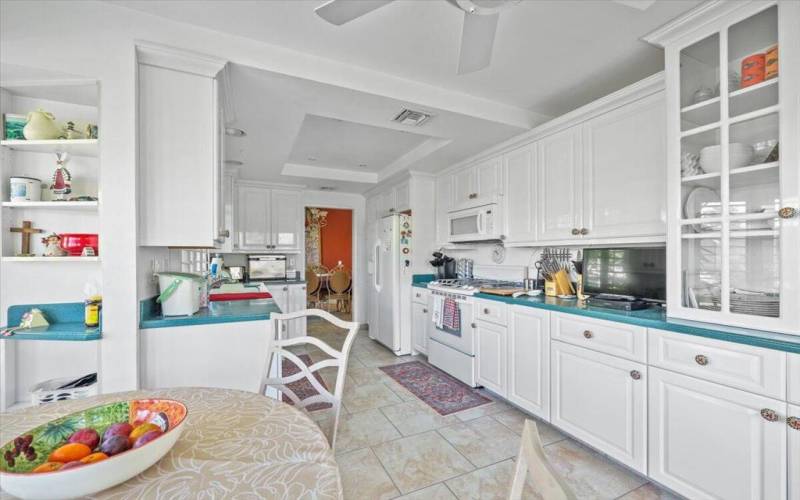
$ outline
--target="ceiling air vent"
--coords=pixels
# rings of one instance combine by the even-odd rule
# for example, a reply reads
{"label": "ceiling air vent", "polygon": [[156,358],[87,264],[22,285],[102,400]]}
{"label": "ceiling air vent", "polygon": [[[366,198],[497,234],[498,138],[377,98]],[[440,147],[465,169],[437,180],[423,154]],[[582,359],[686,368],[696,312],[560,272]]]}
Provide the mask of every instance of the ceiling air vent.
{"label": "ceiling air vent", "polygon": [[420,126],[429,119],[431,115],[420,111],[416,111],[408,109],[403,109],[392,121],[409,126]]}

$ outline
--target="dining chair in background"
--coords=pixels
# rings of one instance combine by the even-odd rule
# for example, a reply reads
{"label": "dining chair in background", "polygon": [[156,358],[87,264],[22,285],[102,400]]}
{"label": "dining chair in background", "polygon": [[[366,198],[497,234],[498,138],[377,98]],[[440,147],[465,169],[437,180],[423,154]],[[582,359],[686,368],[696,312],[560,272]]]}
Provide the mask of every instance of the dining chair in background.
{"label": "dining chair in background", "polygon": [[328,302],[333,301],[336,311],[343,312],[350,312],[351,300],[351,275],[345,268],[337,268],[332,271],[328,285],[329,289]]}
{"label": "dining chair in background", "polygon": [[539,495],[542,500],[575,500],[576,498],[573,493],[547,459],[541,440],[536,423],[526,418],[523,429],[519,453],[516,461],[515,472],[509,495],[509,500],[521,500],[526,480],[526,476],[530,474],[534,489]]}
{"label": "dining chair in background", "polygon": [[[336,438],[348,361],[351,348],[359,329],[359,323],[344,321],[323,310],[317,309],[309,309],[285,314],[271,314],[273,332],[282,332],[285,322],[300,318],[318,317],[347,332],[341,351],[337,351],[324,342],[314,337],[308,336],[288,339],[276,338],[269,347],[267,357],[266,370],[261,385],[261,394],[272,396],[276,390],[290,400],[294,406],[308,414],[308,407],[318,403],[328,403],[332,404],[333,424],[327,436],[331,449],[335,449]],[[331,357],[314,363],[309,366],[297,355],[287,348],[310,344]],[[332,393],[316,378],[316,372],[327,367],[337,367],[335,387]],[[307,380],[316,391],[316,395],[301,400],[288,385],[303,379]],[[300,371],[291,375],[283,376],[283,358],[295,364]],[[279,376],[272,376],[279,371]]]}
{"label": "dining chair in background", "polygon": [[321,300],[320,295],[322,284],[318,275],[309,267],[306,271],[307,308],[311,309],[319,307]]}

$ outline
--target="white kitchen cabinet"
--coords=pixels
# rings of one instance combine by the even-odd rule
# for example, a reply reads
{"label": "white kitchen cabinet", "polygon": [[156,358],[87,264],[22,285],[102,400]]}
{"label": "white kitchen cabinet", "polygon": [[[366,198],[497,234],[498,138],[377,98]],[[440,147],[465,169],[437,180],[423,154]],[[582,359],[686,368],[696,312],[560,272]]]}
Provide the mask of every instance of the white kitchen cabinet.
{"label": "white kitchen cabinet", "polygon": [[453,197],[453,206],[455,208],[461,205],[469,204],[471,200],[477,197],[477,188],[475,180],[475,172],[474,167],[467,167],[457,171],[452,174]]}
{"label": "white kitchen cabinet", "polygon": [[408,181],[399,184],[393,188],[394,194],[394,206],[395,212],[402,212],[410,209],[410,185]]}
{"label": "white kitchen cabinet", "polygon": [[282,313],[286,313],[290,312],[289,303],[289,289],[288,285],[280,284],[267,284],[266,286],[268,291],[271,295],[276,304],[280,309]]}
{"label": "white kitchen cabinet", "polygon": [[503,397],[507,397],[507,331],[506,327],[478,320],[476,324],[475,333],[476,337],[477,383]]}
{"label": "white kitchen cabinet", "polygon": [[788,405],[787,429],[788,437],[788,469],[789,477],[788,486],[789,490],[788,495],[788,499],[800,499],[800,406],[796,405]]}
{"label": "white kitchen cabinet", "polygon": [[522,306],[510,306],[509,311],[508,334],[508,384],[507,399],[525,410],[547,421],[550,421],[550,323],[548,311]]}
{"label": "white kitchen cabinet", "polygon": [[237,250],[268,251],[271,239],[270,226],[270,218],[269,214],[271,194],[270,190],[260,187],[245,185],[239,185],[237,189],[237,215],[235,227],[237,238],[235,245]]}
{"label": "white kitchen cabinet", "polygon": [[577,125],[543,138],[538,143],[538,159],[537,163],[538,179],[537,193],[538,203],[538,241],[575,239],[580,235],[582,203],[581,187],[582,157],[581,126]]}
{"label": "white kitchen cabinet", "polygon": [[225,62],[173,54],[163,49],[151,50],[140,45],[137,49],[138,65],[138,146],[139,244],[145,246],[216,247],[220,242],[221,185],[220,126],[217,75],[224,67]]}
{"label": "white kitchen cabinet", "polygon": [[378,216],[379,218],[391,213],[395,212],[395,195],[394,190],[388,189],[378,194]]}
{"label": "white kitchen cabinet", "polygon": [[436,239],[439,244],[446,244],[449,240],[449,230],[448,213],[453,207],[453,176],[449,175],[445,175],[437,178],[436,183]]}
{"label": "white kitchen cabinet", "polygon": [[461,208],[497,202],[503,191],[503,171],[502,158],[498,156],[458,170],[451,174],[453,187],[453,203],[456,208]]}
{"label": "white kitchen cabinet", "polygon": [[366,199],[365,205],[366,215],[366,221],[368,225],[376,221],[378,217],[378,196],[370,196],[370,197]]}
{"label": "white kitchen cabinet", "polygon": [[[305,284],[288,285],[289,303],[289,312],[301,311],[307,309],[307,293]],[[305,317],[293,319],[290,323],[290,338],[296,338],[306,336],[307,332],[307,321]]]}
{"label": "white kitchen cabinet", "polygon": [[652,367],[650,371],[649,446],[649,474],[652,479],[689,498],[700,500],[705,499],[746,500],[758,499],[781,500],[787,498],[787,428],[785,421],[787,405],[781,401]]}
{"label": "white kitchen cabinet", "polygon": [[537,186],[536,171],[536,144],[530,144],[505,154],[503,158],[505,187],[504,188],[504,200],[506,225],[504,233],[506,237],[505,243],[524,242],[532,242],[536,240],[536,199]]}
{"label": "white kitchen cabinet", "polygon": [[428,323],[431,323],[429,313],[430,309],[428,304],[414,301],[412,304],[412,349],[418,353],[427,354]]}
{"label": "white kitchen cabinet", "polygon": [[579,227],[584,238],[604,238],[654,236],[664,236],[666,232],[666,125],[664,92],[659,92],[584,122],[582,135],[583,155],[582,183],[583,187],[583,215]]}
{"label": "white kitchen cabinet", "polygon": [[787,353],[788,375],[788,401],[800,405],[800,354],[796,353]]}
{"label": "white kitchen cabinet", "polygon": [[647,367],[642,364],[553,340],[551,344],[551,422],[571,434],[635,470],[647,474]]}
{"label": "white kitchen cabinet", "polygon": [[303,218],[300,205],[300,192],[295,190],[272,189],[270,197],[270,221],[271,249],[282,251],[299,251],[302,245],[301,240],[300,228]]}

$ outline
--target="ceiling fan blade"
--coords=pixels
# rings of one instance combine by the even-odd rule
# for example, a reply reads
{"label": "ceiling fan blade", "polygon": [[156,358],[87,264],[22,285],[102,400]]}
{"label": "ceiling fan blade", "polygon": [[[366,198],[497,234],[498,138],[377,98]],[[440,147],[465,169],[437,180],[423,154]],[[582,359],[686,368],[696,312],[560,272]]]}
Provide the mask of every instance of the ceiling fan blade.
{"label": "ceiling fan blade", "polygon": [[315,9],[316,14],[325,20],[335,25],[340,25],[353,20],[385,5],[394,0],[331,0]]}
{"label": "ceiling fan blade", "polygon": [[471,14],[465,11],[462,31],[462,35],[459,59],[458,74],[470,73],[485,68],[490,64],[499,14],[483,15]]}

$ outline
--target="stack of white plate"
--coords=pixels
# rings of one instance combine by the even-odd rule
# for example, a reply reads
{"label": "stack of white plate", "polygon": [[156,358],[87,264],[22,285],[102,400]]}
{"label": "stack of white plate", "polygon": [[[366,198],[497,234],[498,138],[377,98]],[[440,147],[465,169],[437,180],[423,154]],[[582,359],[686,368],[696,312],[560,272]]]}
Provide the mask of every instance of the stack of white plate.
{"label": "stack of white plate", "polygon": [[[749,165],[753,158],[754,152],[753,147],[749,145],[740,143],[733,143],[728,146],[729,150],[729,169],[735,169]],[[700,152],[700,164],[706,173],[720,172],[721,168],[721,145],[716,145],[703,148]]]}
{"label": "stack of white plate", "polygon": [[780,296],[778,293],[756,292],[733,290],[730,295],[730,309],[733,313],[772,317],[778,317],[780,312]]}

